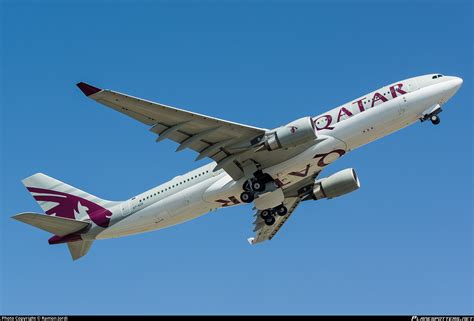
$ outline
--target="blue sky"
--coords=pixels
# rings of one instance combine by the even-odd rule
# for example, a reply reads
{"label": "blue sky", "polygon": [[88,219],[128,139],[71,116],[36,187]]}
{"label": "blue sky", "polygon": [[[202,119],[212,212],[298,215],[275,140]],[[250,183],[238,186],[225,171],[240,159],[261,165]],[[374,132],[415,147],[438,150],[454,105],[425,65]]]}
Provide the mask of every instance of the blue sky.
{"label": "blue sky", "polygon": [[[472,2],[442,1],[322,2],[248,1],[111,2],[3,1],[1,9],[1,196],[0,313],[19,314],[461,314],[473,313],[473,123]],[[21,184],[21,179],[40,171],[107,199],[125,199],[205,163],[205,159],[195,164],[193,151],[174,152],[176,145],[170,141],[157,144],[146,126],[86,99],[74,85],[80,81],[233,121],[270,128],[303,116],[318,114],[389,83],[414,76],[436,72],[463,77],[464,85],[442,113],[440,126],[419,123],[351,153],[326,169],[327,174],[349,167],[357,169],[363,188],[340,199],[303,203],[273,241],[252,247],[245,240],[253,234],[251,205],[218,211],[172,228],[130,237],[95,242],[88,256],[73,263],[65,245],[47,245],[48,234],[10,219],[14,213],[41,210]]]}

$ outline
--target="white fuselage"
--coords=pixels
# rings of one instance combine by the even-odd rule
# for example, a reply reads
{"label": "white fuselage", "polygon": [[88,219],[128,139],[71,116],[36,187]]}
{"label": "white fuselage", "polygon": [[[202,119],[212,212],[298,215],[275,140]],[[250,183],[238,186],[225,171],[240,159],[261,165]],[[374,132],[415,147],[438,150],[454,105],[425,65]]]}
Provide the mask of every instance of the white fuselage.
{"label": "white fuselage", "polygon": [[[426,111],[437,105],[442,106],[455,94],[462,82],[461,78],[447,76],[432,78],[436,75],[426,75],[401,81],[384,87],[313,118],[318,138],[326,138],[317,141],[299,154],[263,170],[274,178],[284,190],[303,179],[320,172],[323,168],[348,152],[409,125],[420,119]],[[95,226],[84,236],[95,239],[100,239],[124,236],[163,228],[184,222],[220,208],[242,204],[239,198],[245,178],[235,181],[222,169],[214,171],[217,163],[213,162],[176,178],[123,202],[111,209],[113,214],[110,226],[105,229]]]}

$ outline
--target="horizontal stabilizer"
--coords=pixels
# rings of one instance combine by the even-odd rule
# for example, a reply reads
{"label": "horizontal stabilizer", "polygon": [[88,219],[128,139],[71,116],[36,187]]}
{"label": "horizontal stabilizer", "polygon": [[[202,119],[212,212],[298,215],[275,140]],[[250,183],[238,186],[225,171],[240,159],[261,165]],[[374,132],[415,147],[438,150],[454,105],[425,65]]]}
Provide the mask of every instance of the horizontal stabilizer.
{"label": "horizontal stabilizer", "polygon": [[87,227],[90,223],[75,220],[56,216],[50,216],[42,214],[34,213],[21,213],[12,217],[12,218],[59,236],[64,236],[82,230]]}
{"label": "horizontal stabilizer", "polygon": [[91,246],[93,241],[91,240],[81,240],[83,241],[79,241],[71,242],[67,243],[71,256],[73,260],[76,260],[83,256],[85,256],[88,252]]}

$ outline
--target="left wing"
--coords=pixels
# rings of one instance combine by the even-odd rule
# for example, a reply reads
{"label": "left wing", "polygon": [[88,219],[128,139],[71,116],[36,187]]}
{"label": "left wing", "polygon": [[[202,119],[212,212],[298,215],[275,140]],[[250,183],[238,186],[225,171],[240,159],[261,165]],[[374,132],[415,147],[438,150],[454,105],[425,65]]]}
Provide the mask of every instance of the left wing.
{"label": "left wing", "polygon": [[77,85],[86,96],[102,104],[107,106],[151,127],[150,131],[158,135],[157,142],[167,139],[173,140],[179,144],[177,151],[189,148],[199,153],[197,160],[207,156],[217,162],[216,170],[222,168],[235,180],[243,176],[242,168],[238,167],[235,161],[251,148],[254,140],[264,136],[266,129],[245,125],[216,118],[176,108],[109,90],[98,88],[82,82]]}

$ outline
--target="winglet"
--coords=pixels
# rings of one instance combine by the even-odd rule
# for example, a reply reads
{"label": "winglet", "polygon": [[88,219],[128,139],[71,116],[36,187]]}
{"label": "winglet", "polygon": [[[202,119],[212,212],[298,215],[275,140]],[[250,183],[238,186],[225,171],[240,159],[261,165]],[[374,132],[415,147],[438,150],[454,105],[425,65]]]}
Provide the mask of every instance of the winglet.
{"label": "winglet", "polygon": [[98,88],[83,82],[80,82],[76,84],[83,93],[87,96],[88,96],[92,95],[101,91],[102,90]]}

